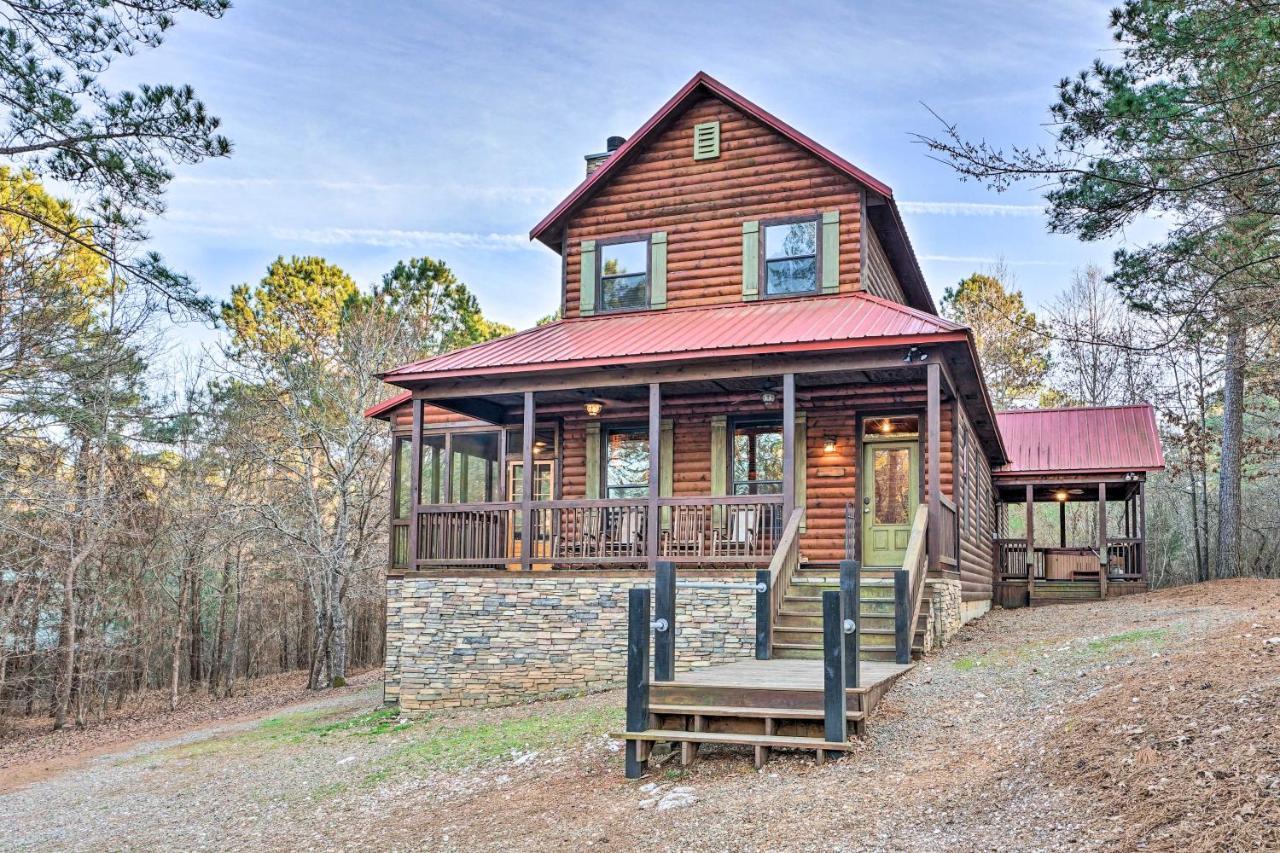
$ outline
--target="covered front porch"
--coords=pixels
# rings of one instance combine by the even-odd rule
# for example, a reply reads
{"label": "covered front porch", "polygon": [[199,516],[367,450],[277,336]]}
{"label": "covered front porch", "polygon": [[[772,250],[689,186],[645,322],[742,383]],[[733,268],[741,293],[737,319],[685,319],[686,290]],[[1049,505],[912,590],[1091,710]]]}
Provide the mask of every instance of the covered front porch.
{"label": "covered front porch", "polygon": [[[650,568],[659,560],[710,569],[760,569],[777,562],[836,562],[850,554],[900,569],[917,506],[930,505],[941,567],[956,566],[955,511],[940,484],[954,392],[941,360],[910,349],[888,354],[846,355],[820,362],[753,359],[698,367],[641,368],[579,377],[503,379],[465,383],[452,394],[437,387],[413,394],[407,423],[397,424],[391,553],[392,567],[403,571],[493,569],[521,570]],[[863,542],[872,531],[880,548],[864,555]],[[886,460],[878,465],[863,458],[877,453]],[[873,473],[864,483],[859,474],[865,466]]]}

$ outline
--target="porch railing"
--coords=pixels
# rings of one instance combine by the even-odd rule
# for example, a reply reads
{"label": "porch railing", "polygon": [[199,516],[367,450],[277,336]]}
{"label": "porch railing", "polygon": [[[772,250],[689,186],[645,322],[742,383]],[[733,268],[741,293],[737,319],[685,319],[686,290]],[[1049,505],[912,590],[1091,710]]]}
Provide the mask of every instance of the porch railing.
{"label": "porch railing", "polygon": [[[995,543],[995,556],[997,570],[1001,579],[1024,579],[1028,578],[1027,542],[1026,538],[996,538]],[[1045,555],[1043,549],[1033,549],[1032,564],[1035,579],[1045,578]]]}
{"label": "porch railing", "polygon": [[[420,506],[417,563],[441,566],[494,566],[519,562],[526,554],[533,563],[564,565],[634,564],[648,560],[649,500],[645,498],[540,501],[531,504],[530,543],[523,543],[523,506],[519,501]],[[658,557],[675,562],[703,564],[768,565],[778,547],[784,528],[781,495],[659,498]]]}
{"label": "porch railing", "polygon": [[1108,579],[1118,581],[1139,580],[1143,578],[1142,569],[1141,550],[1144,544],[1140,537],[1107,538],[1108,554]]}

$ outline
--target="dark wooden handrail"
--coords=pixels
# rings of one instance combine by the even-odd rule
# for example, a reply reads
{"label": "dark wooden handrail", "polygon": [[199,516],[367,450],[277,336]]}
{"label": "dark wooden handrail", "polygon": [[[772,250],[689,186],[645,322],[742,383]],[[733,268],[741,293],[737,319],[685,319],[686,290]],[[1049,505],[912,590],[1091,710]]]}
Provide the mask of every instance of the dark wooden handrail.
{"label": "dark wooden handrail", "polygon": [[784,529],[768,568],[771,602],[770,613],[771,625],[776,624],[785,589],[790,583],[799,559],[799,548],[800,532],[805,516],[805,507],[797,507],[792,512]]}

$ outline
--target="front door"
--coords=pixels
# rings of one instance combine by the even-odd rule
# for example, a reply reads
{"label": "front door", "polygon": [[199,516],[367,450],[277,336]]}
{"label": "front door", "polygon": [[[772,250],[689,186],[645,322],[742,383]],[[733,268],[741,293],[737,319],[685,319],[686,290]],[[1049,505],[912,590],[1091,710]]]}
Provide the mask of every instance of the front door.
{"label": "front door", "polygon": [[[547,501],[552,499],[555,463],[551,460],[534,460],[533,501]],[[519,461],[508,462],[507,494],[514,503],[523,500],[523,463]],[[522,538],[522,512],[517,510],[511,513],[512,522],[508,535],[508,554],[513,557],[521,557],[524,553]],[[551,542],[548,530],[540,530],[538,521],[543,515],[536,512],[531,553],[535,557],[549,555]],[[531,567],[536,570],[552,568],[549,563],[536,563]],[[510,569],[517,570],[521,568],[519,563],[509,565]]]}
{"label": "front door", "polygon": [[862,488],[863,546],[863,565],[871,567],[902,567],[919,499],[919,443],[913,441],[869,441],[864,444]]}

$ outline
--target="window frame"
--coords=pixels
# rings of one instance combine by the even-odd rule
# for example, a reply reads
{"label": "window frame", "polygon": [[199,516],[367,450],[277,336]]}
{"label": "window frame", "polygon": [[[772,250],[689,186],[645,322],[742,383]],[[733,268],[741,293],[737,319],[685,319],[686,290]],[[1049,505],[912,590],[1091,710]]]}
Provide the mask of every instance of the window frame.
{"label": "window frame", "polygon": [[[780,437],[785,435],[781,416],[766,415],[746,415],[730,418],[726,430],[726,438],[728,445],[726,452],[726,463],[727,467],[726,478],[727,492],[732,496],[759,496],[760,492],[749,492],[744,495],[738,495],[737,488],[739,484],[778,483],[778,492],[768,492],[763,494],[781,494],[783,490],[784,480],[756,480],[738,481],[734,475],[737,430],[742,427],[761,426],[776,426]],[[783,445],[782,450],[785,459],[786,449]]]}
{"label": "window frame", "polygon": [[[644,233],[635,233],[596,239],[595,262],[595,314],[613,314],[649,310],[652,304],[653,231]],[[603,271],[605,247],[613,245],[643,242],[645,245],[645,283],[643,304],[639,306],[608,308],[604,307],[605,279],[623,278],[636,275],[635,273],[619,274],[606,276]]]}
{"label": "window frame", "polygon": [[[652,442],[647,423],[619,421],[601,424],[600,452],[601,456],[600,467],[600,494],[604,499],[619,500],[638,500],[647,499],[648,495],[641,497],[611,497],[610,488],[628,489],[643,486],[649,491],[653,485],[649,483],[635,483],[611,486],[609,482],[609,437],[614,433],[643,431],[646,435],[647,453],[652,454]],[[650,466],[653,459],[650,454]]]}
{"label": "window frame", "polygon": [[[815,213],[758,220],[759,231],[758,246],[758,273],[757,298],[761,300],[774,299],[803,298],[822,295],[822,224],[822,212]],[[769,259],[767,255],[767,230],[771,227],[802,223],[815,223],[815,269],[814,286],[812,290],[799,293],[769,294],[767,290]],[[809,258],[808,254],[771,259],[775,261]]]}

